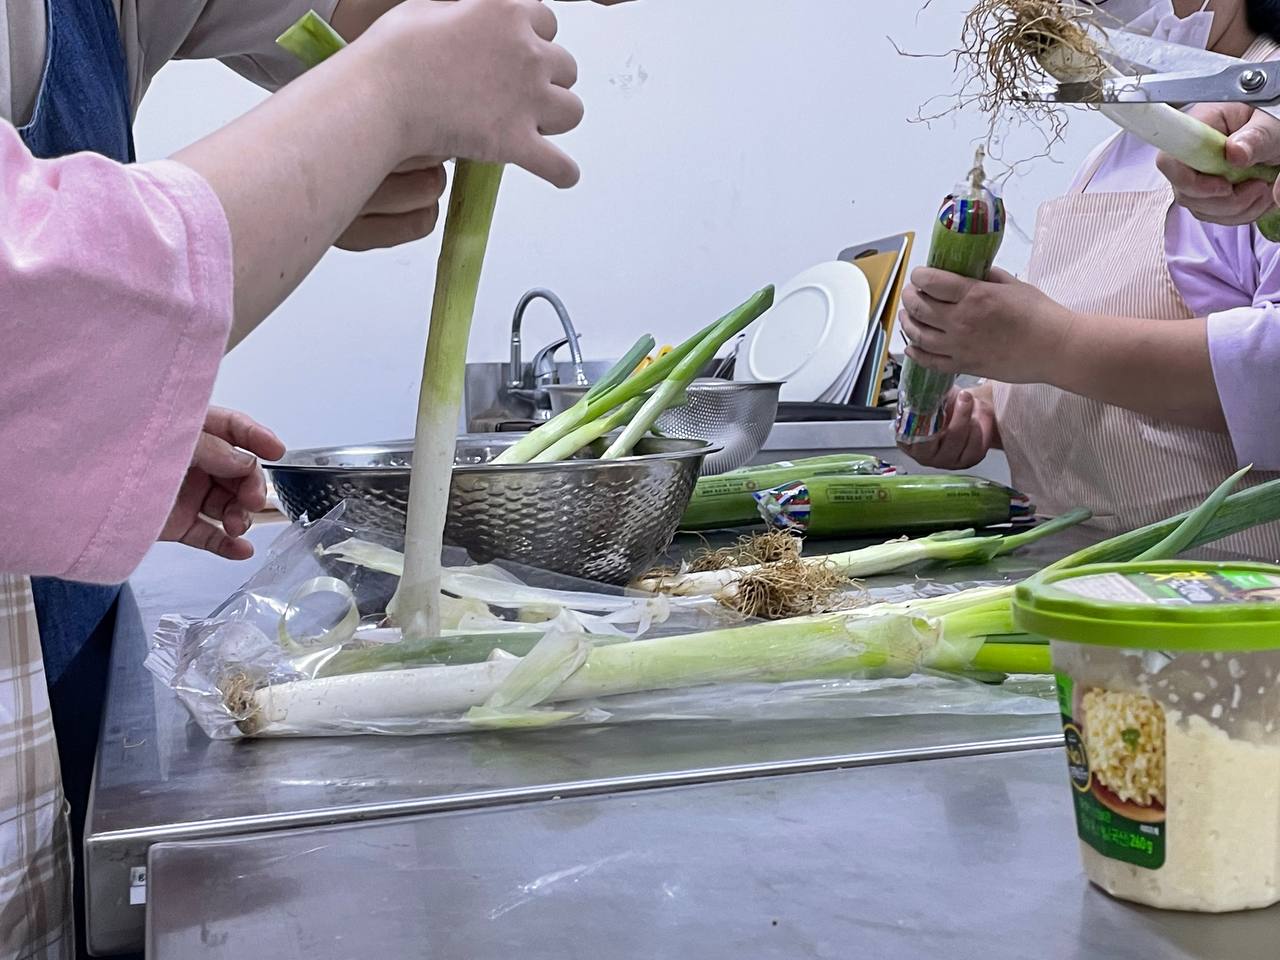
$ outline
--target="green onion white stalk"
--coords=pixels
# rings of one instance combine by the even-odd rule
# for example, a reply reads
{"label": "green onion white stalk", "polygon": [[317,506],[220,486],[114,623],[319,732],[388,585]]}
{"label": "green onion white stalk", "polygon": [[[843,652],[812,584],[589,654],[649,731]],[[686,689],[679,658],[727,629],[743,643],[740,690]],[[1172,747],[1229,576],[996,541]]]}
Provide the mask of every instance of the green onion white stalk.
{"label": "green onion white stalk", "polygon": [[[407,518],[405,572],[388,611],[400,624],[407,637],[420,639],[441,634],[440,587],[441,555],[469,335],[481,272],[503,167],[459,160],[456,164],[439,259],[415,430],[414,459]],[[344,47],[342,38],[311,10],[277,40],[310,69]]]}
{"label": "green onion white stalk", "polygon": [[457,161],[438,265],[415,434],[414,456],[407,513],[404,574],[388,611],[410,639],[439,636],[440,623],[441,556],[454,459],[458,419],[461,409],[467,347],[484,257],[502,174],[502,166]]}

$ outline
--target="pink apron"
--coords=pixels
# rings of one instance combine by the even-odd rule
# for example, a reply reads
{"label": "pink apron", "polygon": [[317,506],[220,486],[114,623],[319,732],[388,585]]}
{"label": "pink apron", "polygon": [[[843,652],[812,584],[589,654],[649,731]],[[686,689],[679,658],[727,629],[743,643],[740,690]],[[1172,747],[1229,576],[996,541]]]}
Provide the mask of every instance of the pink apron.
{"label": "pink apron", "polygon": [[[1176,425],[1041,384],[994,385],[998,423],[1014,486],[1032,497],[1041,512],[1053,515],[1081,505],[1094,512],[1094,525],[1108,531],[1130,530],[1191,508],[1238,468],[1229,436]],[[1178,292],[1166,262],[1164,244],[1166,218],[1174,197],[1170,187],[1141,192],[1087,193],[1083,190],[1108,152],[1103,149],[1082,180],[1080,189],[1041,205],[1027,279],[1054,300],[1076,311],[1122,316],[1184,321],[1194,316]],[[1220,547],[1269,561],[1280,561],[1280,524],[1271,524],[1222,541]],[[1245,483],[1254,484],[1273,478],[1275,474],[1252,473]]]}

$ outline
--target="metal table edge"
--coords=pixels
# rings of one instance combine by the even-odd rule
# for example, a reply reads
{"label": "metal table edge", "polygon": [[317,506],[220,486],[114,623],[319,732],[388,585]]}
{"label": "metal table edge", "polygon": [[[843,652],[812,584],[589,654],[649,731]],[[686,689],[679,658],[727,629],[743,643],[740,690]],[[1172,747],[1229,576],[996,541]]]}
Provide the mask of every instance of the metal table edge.
{"label": "metal table edge", "polygon": [[661,788],[714,783],[889,764],[1001,754],[1062,747],[1060,733],[983,741],[934,747],[847,754],[822,757],[592,780],[568,781],[539,786],[472,792],[440,797],[343,806],[290,813],[189,822],[185,824],[97,833],[85,843],[88,847],[129,842],[201,838],[315,826],[337,822],[364,821],[410,815],[535,802],[551,799],[594,796]]}

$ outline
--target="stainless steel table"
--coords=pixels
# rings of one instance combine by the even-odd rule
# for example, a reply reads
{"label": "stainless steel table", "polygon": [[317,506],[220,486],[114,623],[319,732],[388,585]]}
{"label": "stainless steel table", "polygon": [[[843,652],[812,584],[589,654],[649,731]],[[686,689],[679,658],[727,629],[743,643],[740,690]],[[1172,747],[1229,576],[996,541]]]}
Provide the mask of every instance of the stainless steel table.
{"label": "stainless steel table", "polygon": [[1279,910],[1216,917],[1166,913],[1120,904],[1086,885],[1078,864],[1064,759],[1057,749],[1000,756],[917,762],[554,802],[534,807],[465,811],[259,837],[161,844],[151,849],[152,902],[148,909],[148,954],[158,960],[408,958],[443,960],[682,958],[949,960],[1274,960]]}
{"label": "stainless steel table", "polygon": [[[122,604],[106,717],[86,838],[89,941],[95,954],[109,954],[139,948],[143,936],[146,852],[154,842],[293,830],[319,825],[711,781],[730,781],[772,772],[821,770],[914,757],[973,755],[1044,747],[1059,742],[1057,724],[1048,716],[937,716],[773,723],[680,722],[538,732],[392,739],[373,737],[303,741],[211,742],[189,721],[179,703],[141,668],[148,637],[161,611],[202,615],[227,596],[251,571],[172,545],[158,545],[131,583],[136,604]],[[1015,579],[1081,544],[1071,532],[1024,556],[1002,560],[1004,574]],[[254,531],[261,547],[279,530]],[[972,579],[973,570],[951,575]]]}

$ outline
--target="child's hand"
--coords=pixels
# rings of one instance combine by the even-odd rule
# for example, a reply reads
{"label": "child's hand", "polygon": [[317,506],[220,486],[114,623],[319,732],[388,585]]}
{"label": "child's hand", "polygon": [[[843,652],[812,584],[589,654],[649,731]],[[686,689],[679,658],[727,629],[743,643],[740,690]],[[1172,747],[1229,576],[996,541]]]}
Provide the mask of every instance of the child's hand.
{"label": "child's hand", "polygon": [[952,390],[946,401],[946,418],[943,431],[931,440],[913,444],[900,444],[900,448],[920,464],[937,469],[950,470],[968,469],[980,463],[990,451],[998,446],[998,434],[993,400],[984,391]]}

